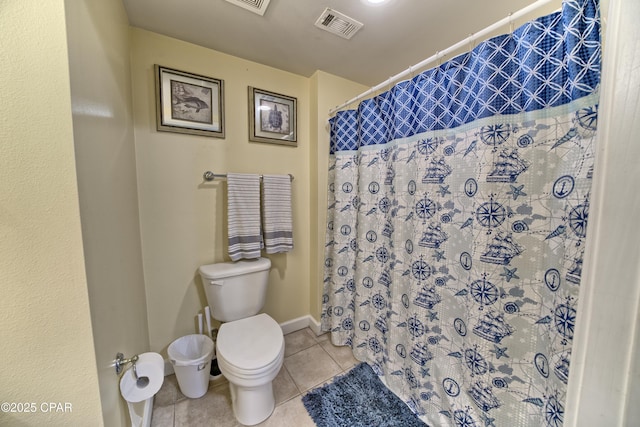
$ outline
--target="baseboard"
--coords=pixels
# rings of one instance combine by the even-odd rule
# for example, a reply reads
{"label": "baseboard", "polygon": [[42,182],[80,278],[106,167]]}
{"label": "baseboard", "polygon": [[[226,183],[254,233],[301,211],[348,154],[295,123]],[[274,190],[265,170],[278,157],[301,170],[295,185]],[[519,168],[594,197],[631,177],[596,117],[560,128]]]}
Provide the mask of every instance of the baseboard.
{"label": "baseboard", "polygon": [[327,333],[321,330],[321,323],[316,321],[314,317],[308,315],[309,319],[309,328],[317,335],[315,336],[319,336],[325,333]]}
{"label": "baseboard", "polygon": [[307,315],[281,323],[280,325],[283,331],[284,335],[300,330],[310,327],[310,323],[312,319],[312,316]]}
{"label": "baseboard", "polygon": [[280,325],[285,335],[289,333],[297,331],[308,327],[314,332],[316,336],[322,335],[324,333],[321,329],[321,324],[314,319],[312,315],[307,315],[285,322],[281,323]]}

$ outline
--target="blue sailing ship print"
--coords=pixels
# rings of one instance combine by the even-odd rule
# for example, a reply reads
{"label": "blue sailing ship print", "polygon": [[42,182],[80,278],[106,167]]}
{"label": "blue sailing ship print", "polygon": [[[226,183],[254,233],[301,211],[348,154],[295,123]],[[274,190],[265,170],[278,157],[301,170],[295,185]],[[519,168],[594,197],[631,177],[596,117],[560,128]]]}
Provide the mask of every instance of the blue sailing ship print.
{"label": "blue sailing ship print", "polygon": [[509,152],[505,149],[502,149],[497,160],[494,164],[493,169],[488,175],[486,179],[487,182],[508,182],[512,183],[515,182],[519,175],[528,169],[528,163],[518,155],[518,151],[514,149]]}
{"label": "blue sailing ship print", "polygon": [[473,329],[474,334],[489,341],[496,343],[500,343],[504,338],[513,334],[514,328],[505,322],[502,314],[495,315],[494,312],[489,312],[480,319],[478,323]]}
{"label": "blue sailing ship print", "polygon": [[422,179],[422,183],[442,184],[447,176],[451,174],[453,170],[445,161],[443,156],[438,158],[432,158],[430,163]]}
{"label": "blue sailing ship print", "polygon": [[512,233],[507,233],[499,232],[487,245],[484,253],[480,256],[480,260],[487,263],[502,265],[509,265],[512,259],[517,256],[523,253],[523,247],[513,240]]}

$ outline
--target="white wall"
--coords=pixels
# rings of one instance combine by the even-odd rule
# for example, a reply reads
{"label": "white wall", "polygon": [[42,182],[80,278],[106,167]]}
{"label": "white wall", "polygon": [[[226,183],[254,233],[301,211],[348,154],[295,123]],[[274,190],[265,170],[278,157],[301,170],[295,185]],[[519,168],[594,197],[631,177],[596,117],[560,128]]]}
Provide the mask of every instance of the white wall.
{"label": "white wall", "polygon": [[589,216],[589,233],[581,289],[568,390],[566,425],[579,427],[600,426],[637,426],[640,422],[640,350],[639,333],[640,275],[640,229],[637,225],[637,217],[640,212],[640,198],[637,193],[637,184],[640,180],[640,146],[638,139],[640,131],[640,30],[637,23],[640,13],[640,3],[636,1],[611,0],[608,16],[602,80],[601,102],[599,111],[597,161],[594,173],[594,185]]}
{"label": "white wall", "polygon": [[[132,44],[131,50],[134,105],[136,153],[140,207],[140,216],[150,343],[151,350],[163,352],[174,339],[196,331],[195,316],[207,303],[198,270],[200,265],[227,260],[225,181],[204,182],[202,175],[208,169],[220,174],[229,172],[293,174],[295,178],[292,185],[294,236],[295,248],[291,253],[270,255],[272,265],[265,311],[281,323],[309,314],[309,265],[310,259],[309,194],[309,79],[157,34],[135,28],[131,30]],[[226,139],[156,131],[154,64],[224,80],[225,97]],[[298,147],[248,142],[248,85],[297,98],[298,120]]]}
{"label": "white wall", "polygon": [[310,139],[312,143],[312,150],[309,161],[311,173],[310,190],[312,195],[310,199],[311,207],[310,211],[311,215],[310,221],[312,232],[310,238],[311,254],[310,285],[310,314],[319,324],[321,311],[324,273],[324,251],[326,232],[327,197],[328,179],[329,153],[329,142],[330,134],[328,124],[328,113],[330,109],[366,91],[368,87],[318,70],[311,78],[311,124]]}
{"label": "white wall", "polygon": [[[0,94],[0,234],[0,356],[0,402],[33,403],[33,412],[0,412],[0,426],[101,426],[102,419],[83,255],[75,166],[64,5],[63,0],[3,0],[0,4]],[[42,403],[62,402],[62,412],[50,412]],[[65,411],[65,403],[70,404],[70,411]]]}
{"label": "white wall", "polygon": [[112,365],[117,351],[129,357],[149,350],[148,329],[140,236],[134,143],[130,62],[129,24],[122,2],[109,0],[73,0],[66,2],[66,11],[74,137],[85,261],[102,409],[105,425],[110,426],[128,425],[129,421],[127,406],[120,396],[118,378]]}

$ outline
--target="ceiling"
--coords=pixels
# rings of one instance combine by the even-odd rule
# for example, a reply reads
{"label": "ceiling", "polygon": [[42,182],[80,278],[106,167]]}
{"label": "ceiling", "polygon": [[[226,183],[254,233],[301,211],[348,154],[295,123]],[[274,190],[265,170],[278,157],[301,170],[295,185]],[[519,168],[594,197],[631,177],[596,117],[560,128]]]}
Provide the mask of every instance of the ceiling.
{"label": "ceiling", "polygon": [[[308,77],[320,70],[369,86],[373,86],[397,74],[493,23],[530,4],[536,0],[392,0],[380,6],[369,6],[362,0],[271,0],[264,17],[223,0],[123,0],[131,25],[242,58]],[[313,25],[327,6],[360,22],[365,25],[349,40],[318,28]]]}

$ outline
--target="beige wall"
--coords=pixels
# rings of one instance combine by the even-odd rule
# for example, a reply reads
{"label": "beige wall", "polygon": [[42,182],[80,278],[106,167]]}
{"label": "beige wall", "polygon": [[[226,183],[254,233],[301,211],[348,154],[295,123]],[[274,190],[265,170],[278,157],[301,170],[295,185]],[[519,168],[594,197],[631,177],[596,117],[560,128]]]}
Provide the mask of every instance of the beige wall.
{"label": "beige wall", "polygon": [[311,139],[313,143],[313,149],[310,159],[310,168],[312,172],[310,186],[312,196],[310,200],[311,206],[311,262],[310,313],[316,321],[320,322],[321,307],[322,303],[324,252],[326,225],[327,197],[327,177],[329,157],[329,139],[328,114],[329,110],[366,91],[368,87],[353,82],[318,70],[311,78],[312,111],[311,116]]}
{"label": "beige wall", "polygon": [[[309,295],[310,229],[309,224],[310,190],[309,158],[311,149],[309,138],[309,79],[139,29],[131,30],[132,44],[131,48],[136,150],[141,226],[150,344],[151,350],[165,352],[167,346],[177,337],[196,332],[194,317],[207,303],[197,270],[200,265],[227,260],[226,235],[225,180],[204,183],[202,175],[207,169],[221,174],[231,172],[293,174],[293,214],[295,249],[290,253],[269,256],[273,263],[265,311],[280,323],[309,314]],[[225,80],[226,138],[222,139],[156,131],[155,117],[154,64]],[[298,147],[248,142],[248,85],[295,97],[298,102]]]}
{"label": "beige wall", "polygon": [[[83,257],[74,154],[65,27],[64,4],[63,0],[3,0],[0,4],[0,49],[3,58],[0,62],[0,89],[3,101],[0,105],[0,237],[0,330],[2,360],[0,367],[0,402],[35,402],[35,413],[0,413],[0,425],[15,426],[31,425],[36,426],[102,425],[102,419]],[[41,410],[43,402],[71,403],[71,412],[52,413]]]}
{"label": "beige wall", "polygon": [[120,396],[118,380],[112,365],[116,352],[122,352],[127,358],[149,350],[149,344],[138,208],[129,52],[129,28],[127,16],[121,2],[109,0],[74,0],[66,2],[67,32],[69,55],[73,123],[83,240],[95,351],[98,367],[101,400],[105,425],[110,426],[128,425],[129,421],[127,405]]}

